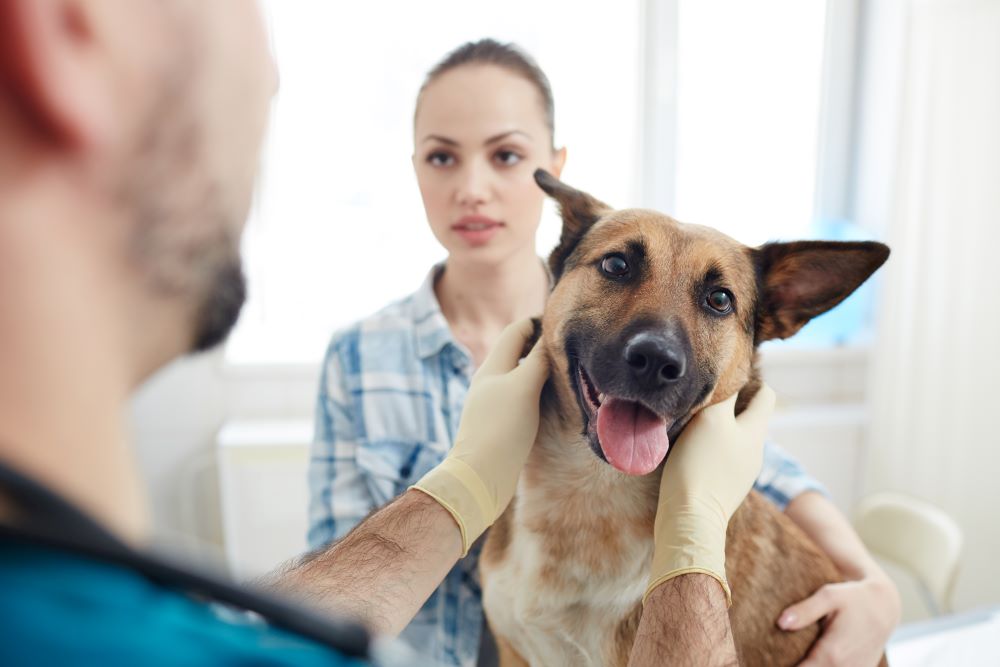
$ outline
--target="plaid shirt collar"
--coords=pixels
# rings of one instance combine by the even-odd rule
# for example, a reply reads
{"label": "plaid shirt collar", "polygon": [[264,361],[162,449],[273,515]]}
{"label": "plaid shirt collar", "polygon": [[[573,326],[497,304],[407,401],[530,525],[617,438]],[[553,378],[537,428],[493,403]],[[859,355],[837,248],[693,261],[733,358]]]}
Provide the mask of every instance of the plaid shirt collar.
{"label": "plaid shirt collar", "polygon": [[445,264],[441,263],[433,266],[421,285],[412,296],[412,300],[417,352],[421,359],[425,360],[439,353],[449,344],[471,362],[471,357],[465,349],[455,338],[443,314],[434,289],[436,281],[444,271]]}
{"label": "plaid shirt collar", "polygon": [[[445,269],[445,263],[443,262],[432,267],[422,284],[412,296],[414,323],[417,336],[416,346],[418,355],[425,360],[439,353],[449,344],[454,348],[467,363],[471,363],[471,356],[463,345],[456,340],[444,316],[435,292],[435,283]],[[550,288],[554,287],[552,275],[547,263],[542,262],[549,280]]]}

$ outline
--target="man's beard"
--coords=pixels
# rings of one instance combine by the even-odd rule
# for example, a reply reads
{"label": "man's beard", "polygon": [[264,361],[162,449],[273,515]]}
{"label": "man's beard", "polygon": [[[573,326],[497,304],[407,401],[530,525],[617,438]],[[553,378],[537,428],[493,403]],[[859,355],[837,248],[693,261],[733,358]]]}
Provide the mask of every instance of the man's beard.
{"label": "man's beard", "polygon": [[246,298],[246,281],[238,254],[234,260],[220,265],[217,269],[217,274],[204,294],[194,322],[194,335],[192,351],[197,352],[205,351],[215,347],[226,339],[238,320],[241,310]]}
{"label": "man's beard", "polygon": [[180,68],[162,82],[161,101],[146,120],[134,157],[120,182],[119,199],[132,223],[129,242],[131,258],[151,298],[178,301],[189,314],[191,326],[190,352],[206,351],[224,341],[236,323],[246,296],[246,284],[240,254],[240,237],[246,208],[226,186],[221,177],[208,171],[209,161],[205,159],[206,140],[194,113],[185,105],[187,80],[184,76],[187,68]]}
{"label": "man's beard", "polygon": [[[222,220],[198,217],[148,226],[140,225],[133,239],[133,255],[138,263],[147,289],[152,297],[183,301],[190,318],[190,352],[207,351],[223,342],[237,323],[247,292],[246,282],[239,250],[239,238]],[[195,234],[184,234],[195,221],[200,227]]]}

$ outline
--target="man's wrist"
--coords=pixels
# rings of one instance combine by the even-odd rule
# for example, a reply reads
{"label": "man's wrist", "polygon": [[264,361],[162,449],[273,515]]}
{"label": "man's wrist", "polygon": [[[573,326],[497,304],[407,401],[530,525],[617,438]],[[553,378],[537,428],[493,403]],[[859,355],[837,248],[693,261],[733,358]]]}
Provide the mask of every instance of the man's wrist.
{"label": "man's wrist", "polygon": [[630,667],[645,667],[649,665],[710,665],[714,667],[735,667],[737,663],[724,592],[713,577],[698,573],[691,573],[675,577],[650,592],[644,608],[629,662]]}
{"label": "man's wrist", "polygon": [[667,583],[683,577],[691,576],[706,577],[716,582],[724,595],[727,609],[732,604],[731,593],[728,583],[725,578],[712,569],[697,567],[688,567],[669,571],[657,577],[652,578],[643,597],[643,606],[649,604],[649,600],[657,590],[664,587]]}
{"label": "man's wrist", "polygon": [[416,491],[438,505],[449,514],[459,529],[461,544],[461,556],[465,556],[473,544],[491,524],[494,518],[493,502],[484,483],[475,471],[461,460],[448,457],[419,480],[410,490]]}
{"label": "man's wrist", "polygon": [[728,601],[730,601],[730,590],[726,579],[725,558],[726,530],[729,524],[720,513],[707,510],[701,503],[678,503],[657,514],[654,531],[655,541],[649,583],[643,600],[647,600],[654,589],[670,579],[688,574],[701,574],[709,576],[716,580],[723,590]]}
{"label": "man's wrist", "polygon": [[726,598],[724,590],[719,584],[718,579],[712,575],[700,572],[691,572],[679,575],[650,590],[646,599],[645,607],[651,609],[663,605],[670,604],[671,600],[675,599],[679,592],[687,590],[697,590],[699,595],[708,599],[709,603],[721,606],[726,604]]}

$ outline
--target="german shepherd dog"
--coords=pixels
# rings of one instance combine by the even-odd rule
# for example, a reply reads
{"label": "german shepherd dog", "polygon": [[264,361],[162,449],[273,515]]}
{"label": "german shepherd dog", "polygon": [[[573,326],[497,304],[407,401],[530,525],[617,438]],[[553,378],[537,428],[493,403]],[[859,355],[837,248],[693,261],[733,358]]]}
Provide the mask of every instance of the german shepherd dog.
{"label": "german shepherd dog", "polygon": [[[539,344],[545,345],[553,369],[542,396],[540,429],[512,503],[490,531],[480,561],[486,616],[497,643],[501,666],[626,665],[635,636],[653,550],[653,528],[661,469],[669,448],[695,413],[739,391],[736,411],[741,412],[760,386],[755,349],[763,341],[791,336],[812,318],[839,304],[885,262],[890,250],[880,243],[807,241],[748,247],[713,229],[679,222],[650,210],[616,210],[538,170],[534,179],[560,206],[563,224],[560,242],[548,260],[555,284],[543,316]],[[820,632],[819,624],[792,634],[774,626],[782,609],[843,578],[830,560],[777,508],[752,491],[730,522],[727,537],[726,568],[733,601],[729,616],[741,665],[792,665],[804,658]]]}

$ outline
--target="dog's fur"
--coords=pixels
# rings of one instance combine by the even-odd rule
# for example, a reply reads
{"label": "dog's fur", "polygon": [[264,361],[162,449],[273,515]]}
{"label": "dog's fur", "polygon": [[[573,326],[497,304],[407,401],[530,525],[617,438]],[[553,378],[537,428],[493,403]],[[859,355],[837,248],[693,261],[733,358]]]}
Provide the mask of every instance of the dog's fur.
{"label": "dog's fur", "polygon": [[[553,373],[543,393],[540,431],[512,504],[491,530],[480,561],[486,616],[497,641],[502,665],[626,665],[637,628],[652,554],[652,538],[661,467],[644,476],[627,476],[606,462],[588,409],[587,388],[639,403],[665,420],[672,443],[695,412],[739,391],[738,413],[759,387],[754,351],[761,341],[791,336],[811,318],[835,306],[866,280],[888,257],[888,248],[878,243],[800,242],[749,248],[710,228],[682,224],[655,211],[613,209],[539,170],[535,179],[560,205],[563,217],[562,237],[549,262],[556,283],[543,317],[541,339],[551,360]],[[819,625],[789,634],[774,626],[780,611],[841,577],[831,561],[781,512],[753,492],[729,522],[726,573],[732,589],[731,625],[741,665],[793,665],[805,656],[818,635]],[[640,332],[658,337],[682,360],[669,379],[655,386],[638,382],[621,350]],[[601,269],[610,253],[627,260],[628,275],[613,277]],[[731,313],[714,311],[707,299],[721,289],[731,296]]]}

